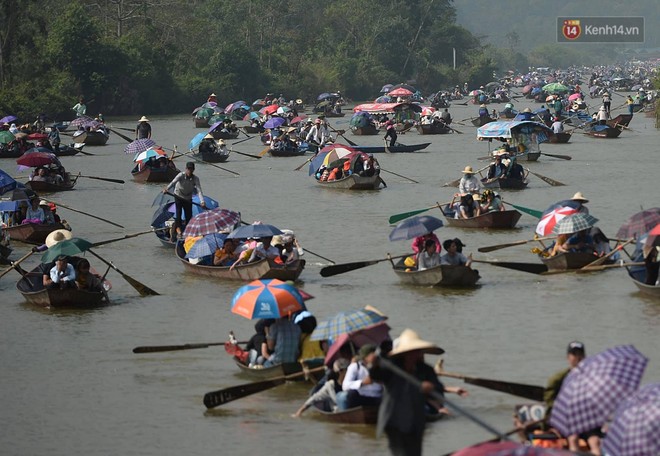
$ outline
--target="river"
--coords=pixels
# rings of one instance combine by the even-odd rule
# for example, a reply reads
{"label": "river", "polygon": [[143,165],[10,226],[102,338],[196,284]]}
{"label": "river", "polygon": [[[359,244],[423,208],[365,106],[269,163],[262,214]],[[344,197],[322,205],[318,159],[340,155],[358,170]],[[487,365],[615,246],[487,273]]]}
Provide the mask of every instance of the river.
{"label": "river", "polygon": [[[231,329],[241,341],[251,337],[254,323],[230,313],[230,300],[240,283],[211,280],[187,274],[171,252],[151,234],[98,248],[98,253],[114,262],[122,271],[161,293],[144,299],[115,272],[110,271],[112,305],[88,311],[49,311],[26,304],[14,286],[19,274],[11,273],[0,280],[1,363],[0,387],[3,392],[0,447],[6,455],[157,455],[260,454],[386,454],[386,438],[376,439],[373,428],[338,425],[317,420],[311,410],[299,420],[290,417],[304,399],[308,384],[287,384],[207,412],[202,404],[203,393],[246,382],[222,348],[139,355],[132,354],[133,346],[225,341]],[[569,340],[582,340],[589,355],[619,344],[633,344],[650,359],[643,384],[660,379],[660,356],[657,352],[660,304],[639,294],[623,269],[583,275],[571,274],[540,276],[480,264],[480,287],[462,291],[401,286],[387,262],[324,279],[318,271],[328,263],[308,253],[300,285],[316,298],[307,305],[320,321],[342,310],[372,305],[388,315],[394,337],[407,327],[444,348],[444,369],[472,376],[543,385],[549,376],[566,365],[565,350]],[[319,188],[305,170],[293,171],[306,157],[254,159],[234,154],[222,166],[241,173],[239,178],[203,163],[196,166],[206,194],[220,201],[221,206],[241,211],[244,221],[258,220],[295,231],[302,245],[339,263],[384,258],[387,253],[406,253],[408,242],[389,243],[388,216],[449,200],[454,190],[441,185],[460,176],[466,164],[480,169],[478,158],[487,154],[487,143],[475,140],[475,129],[469,124],[452,126],[464,133],[422,137],[413,131],[399,137],[401,143],[433,142],[423,153],[379,155],[380,166],[419,181],[418,185],[384,172],[388,188],[375,192],[342,192]],[[587,205],[604,232],[612,237],[622,223],[641,208],[658,207],[658,133],[652,119],[638,113],[619,139],[595,139],[576,133],[567,145],[542,145],[543,152],[573,156],[572,162],[546,157],[528,165],[531,170],[567,184],[556,188],[533,176],[525,191],[503,193],[514,204],[541,210],[580,191],[591,201]],[[126,142],[114,133],[106,146],[84,148],[96,156],[63,157],[62,162],[68,171],[127,180],[125,186],[81,178],[75,190],[54,195],[51,199],[123,224],[126,231],[61,208],[58,213],[69,221],[76,235],[95,242],[147,229],[153,210],[150,206],[161,187],[131,182],[131,157],[122,153]],[[533,238],[535,219],[523,214],[517,230],[496,232],[442,227],[437,233],[440,239],[459,237],[476,258],[534,262],[530,244],[480,255],[477,247]],[[458,415],[428,426],[424,443],[425,454],[442,454],[491,437],[466,417]],[[502,431],[510,430],[513,406],[526,400],[468,385],[470,396],[452,400]],[[154,139],[162,146],[183,149],[196,131],[188,115],[151,118]],[[454,105],[450,110],[456,120],[475,116],[478,107]],[[256,137],[237,146],[237,150],[257,155],[264,147]],[[382,138],[346,135],[357,143],[382,145]],[[134,127],[136,118],[108,121],[113,127]],[[3,159],[0,168],[16,175],[14,160]],[[13,258],[21,257],[29,247],[15,242]],[[348,129],[348,117],[331,121],[336,128]],[[463,385],[459,380],[445,379],[447,385]],[[23,267],[34,267],[38,260],[33,257]],[[518,101],[517,109],[535,105]],[[176,160],[181,169],[185,159]]]}

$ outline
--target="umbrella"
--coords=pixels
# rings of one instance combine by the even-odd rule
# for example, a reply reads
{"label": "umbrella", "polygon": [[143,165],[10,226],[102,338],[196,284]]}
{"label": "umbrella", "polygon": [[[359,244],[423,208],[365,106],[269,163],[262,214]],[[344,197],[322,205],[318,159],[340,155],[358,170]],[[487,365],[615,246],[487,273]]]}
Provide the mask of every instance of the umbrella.
{"label": "umbrella", "polygon": [[279,114],[285,114],[291,110],[289,107],[285,106],[280,106],[277,110],[276,112]]}
{"label": "umbrella", "polygon": [[452,454],[452,456],[575,456],[575,453],[566,450],[524,445],[506,440],[498,442],[486,442],[465,448]]}
{"label": "umbrella", "polygon": [[133,161],[136,162],[141,161],[139,162],[144,162],[152,158],[159,158],[167,155],[163,149],[157,148],[150,148],[140,153],[135,157]]}
{"label": "umbrella", "polygon": [[386,93],[390,91],[393,86],[392,84],[386,84],[381,88],[380,93]]}
{"label": "umbrella", "polygon": [[235,110],[241,108],[241,107],[246,105],[246,102],[242,101],[237,101],[235,102],[230,104],[224,109],[224,113],[226,114],[230,114]]}
{"label": "umbrella", "polygon": [[576,233],[583,230],[588,229],[595,225],[599,220],[589,214],[581,213],[576,213],[566,216],[557,222],[552,232],[555,234],[569,234]]}
{"label": "umbrella", "polygon": [[416,216],[405,220],[399,223],[392,231],[389,236],[390,241],[405,240],[413,239],[419,236],[427,234],[443,226],[442,220],[432,216],[428,216]]}
{"label": "umbrella", "polygon": [[256,119],[258,119],[261,117],[258,112],[252,111],[248,113],[243,117],[243,118],[244,121],[248,121]]}
{"label": "umbrella", "polygon": [[225,209],[216,208],[202,212],[190,219],[183,233],[183,237],[191,237],[202,236],[208,234],[217,233],[231,229],[240,221],[240,213]]}
{"label": "umbrella", "polygon": [[373,311],[364,309],[345,312],[341,312],[329,319],[319,324],[310,337],[311,340],[319,340],[336,339],[343,334],[350,333],[376,324],[387,319],[387,317]]}
{"label": "umbrella", "polygon": [[124,150],[125,154],[137,154],[142,152],[156,145],[155,141],[151,139],[147,138],[143,138],[141,139],[137,139],[126,145]]}
{"label": "umbrella", "polygon": [[30,200],[38,195],[32,190],[24,187],[23,183],[16,182],[16,189],[10,190],[11,194],[6,192],[0,194],[6,195],[4,199],[11,201],[21,201]]}
{"label": "umbrella", "polygon": [[641,211],[633,215],[621,226],[616,234],[616,237],[622,239],[632,238],[641,236],[645,233],[654,228],[660,221],[660,208],[656,207]]}
{"label": "umbrella", "polygon": [[72,121],[68,124],[72,127],[79,127],[87,123],[92,122],[95,120],[94,119],[88,116],[82,116],[78,117]]}
{"label": "umbrella", "polygon": [[15,138],[14,134],[7,130],[2,130],[4,131],[0,131],[0,144],[7,144],[14,140]]}
{"label": "umbrella", "polygon": [[571,94],[568,98],[569,101],[574,101],[572,100],[580,99],[582,98],[581,94],[577,93],[573,93],[575,94]]}
{"label": "umbrella", "polygon": [[220,248],[224,245],[224,241],[226,238],[226,234],[214,233],[206,235],[194,243],[186,255],[185,258],[199,258],[211,255],[215,253],[216,249]]}
{"label": "umbrella", "polygon": [[374,100],[375,103],[389,103],[393,100],[392,99],[390,96],[385,95],[379,97]]}
{"label": "umbrella", "polygon": [[569,91],[570,89],[566,86],[560,83],[555,82],[546,85],[542,87],[542,90],[548,93],[564,93]]}
{"label": "umbrella", "polygon": [[210,117],[212,116],[214,112],[212,108],[207,108],[201,107],[203,108],[199,108],[196,112],[194,112],[196,118],[202,119],[203,118]]}
{"label": "umbrella", "polygon": [[93,246],[93,244],[85,239],[75,237],[73,238],[61,241],[51,247],[42,255],[41,262],[45,264],[55,261],[59,255],[72,256],[84,252]]}
{"label": "umbrella", "polygon": [[35,147],[31,148],[24,152],[24,155],[38,152],[52,153],[52,150],[45,147],[39,146],[41,147]]}
{"label": "umbrella", "polygon": [[269,115],[277,111],[278,107],[278,105],[274,104],[263,107],[259,110],[259,114],[260,113],[263,115]]}
{"label": "umbrella", "polygon": [[284,118],[280,117],[272,117],[272,118],[265,122],[263,126],[264,128],[271,129],[277,128],[283,125],[286,121]]}
{"label": "umbrella", "polygon": [[216,122],[211,125],[208,131],[208,133],[210,133],[212,132],[219,127],[224,125],[224,124],[223,120],[221,120]]}
{"label": "umbrella", "polygon": [[43,140],[48,138],[48,135],[43,133],[32,133],[27,136],[27,139],[34,140]]}
{"label": "umbrella", "polygon": [[295,286],[289,284],[276,279],[267,279],[263,280],[256,280],[238,289],[232,298],[231,312],[249,319],[271,318],[280,318],[302,310],[306,310],[303,298]]}
{"label": "umbrella", "polygon": [[201,107],[201,108],[210,109],[215,109],[217,106],[217,102],[211,101],[206,101]]}
{"label": "umbrella", "polygon": [[308,117],[304,114],[302,114],[298,116],[291,119],[289,123],[292,125],[296,124],[305,120]]}
{"label": "umbrella", "polygon": [[189,150],[193,150],[194,149],[199,145],[206,135],[206,133],[201,132],[203,133],[199,133],[192,138],[189,143]]}
{"label": "umbrella", "polygon": [[422,116],[432,115],[436,110],[435,108],[431,107],[423,107],[421,113]]}
{"label": "umbrella", "polygon": [[266,102],[262,99],[256,99],[252,104],[252,106],[262,106],[266,105]]}
{"label": "umbrella", "polygon": [[637,390],[646,366],[649,360],[631,345],[623,345],[608,349],[596,355],[587,358],[571,370],[563,382],[551,413],[550,424],[559,430],[562,435],[570,435],[588,431],[602,426],[623,400],[630,396]]}
{"label": "umbrella", "polygon": [[[152,217],[151,226],[160,227],[168,220],[172,218],[175,213],[175,204],[172,197],[168,196],[164,202],[157,208]],[[192,199],[193,203],[198,203],[193,205],[192,213],[194,217],[205,210],[197,205],[201,202],[198,194],[194,194]],[[215,209],[219,207],[219,203],[211,197],[204,196],[204,199],[207,209]]]}
{"label": "umbrella", "polygon": [[391,329],[384,320],[371,326],[349,333],[343,334],[337,338],[329,348],[324,361],[324,365],[332,365],[339,354],[341,347],[350,342],[357,348],[367,344],[379,345],[384,341],[390,339],[389,331]]}
{"label": "umbrella", "polygon": [[623,401],[616,410],[613,420],[608,429],[608,433],[602,443],[602,448],[606,454],[621,456],[632,456],[655,455],[660,454],[660,404],[660,383],[653,383],[643,387],[632,396]]}
{"label": "umbrella", "polygon": [[222,121],[228,117],[224,114],[215,114],[209,118],[208,123],[210,125],[217,124],[217,123]]}
{"label": "umbrella", "polygon": [[15,180],[5,172],[0,169],[0,195],[2,195],[9,191],[14,190],[19,186],[16,180]]}
{"label": "umbrella", "polygon": [[17,159],[16,163],[22,166],[31,167],[36,167],[48,165],[55,163],[59,164],[60,163],[57,157],[53,153],[39,152],[33,152],[35,153],[25,154]]}
{"label": "umbrella", "polygon": [[410,92],[414,93],[418,90],[416,88],[408,84],[402,83],[398,83],[400,84],[393,85],[390,91],[390,92],[395,89],[399,88],[403,88],[410,91]]}
{"label": "umbrella", "polygon": [[581,206],[579,202],[570,200],[565,200],[551,206],[543,213],[535,231],[538,234],[542,236],[547,236],[551,234],[556,224],[565,217],[579,212]]}
{"label": "umbrella", "polygon": [[401,87],[389,91],[388,94],[389,96],[400,97],[408,97],[413,95],[413,91]]}
{"label": "umbrella", "polygon": [[240,239],[255,238],[270,237],[283,234],[284,233],[273,225],[257,223],[257,224],[248,225],[242,226],[236,229],[229,234],[228,238],[233,239]]}
{"label": "umbrella", "polygon": [[323,164],[327,167],[332,163],[342,159],[351,159],[355,156],[362,153],[348,146],[336,143],[331,145],[327,146],[320,150],[310,163],[309,171],[309,175],[313,175]]}
{"label": "umbrella", "polygon": [[546,102],[550,102],[554,100],[555,99],[555,95],[548,95],[545,100]]}
{"label": "umbrella", "polygon": [[6,116],[1,119],[0,120],[0,124],[7,123],[11,124],[12,123],[19,119],[15,116],[13,115],[9,115],[7,116]]}
{"label": "umbrella", "polygon": [[483,90],[475,89],[477,90],[473,90],[468,93],[469,96],[477,96],[485,92],[481,91]]}

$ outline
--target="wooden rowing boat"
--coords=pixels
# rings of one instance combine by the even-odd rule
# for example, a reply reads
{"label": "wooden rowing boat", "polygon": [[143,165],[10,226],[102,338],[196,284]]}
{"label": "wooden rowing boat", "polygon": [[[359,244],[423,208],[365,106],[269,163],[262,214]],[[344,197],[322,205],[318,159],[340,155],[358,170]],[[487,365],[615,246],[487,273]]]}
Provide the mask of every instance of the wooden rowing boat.
{"label": "wooden rowing boat", "polygon": [[[543,264],[547,266],[549,272],[552,271],[566,271],[579,269],[593,262],[598,258],[591,253],[577,252],[569,252],[565,253],[561,253],[551,257],[540,257]],[[611,264],[614,262],[610,260],[602,264]]]}
{"label": "wooden rowing boat", "polygon": [[73,190],[76,184],[78,177],[77,175],[72,181],[70,173],[66,172],[64,177],[64,181],[60,184],[53,182],[32,180],[27,182],[25,185],[28,188],[38,193],[56,193],[54,192]]}
{"label": "wooden rowing boat", "polygon": [[210,266],[190,263],[185,257],[185,253],[182,243],[177,243],[175,247],[175,255],[183,264],[186,271],[197,275],[214,277],[219,279],[230,280],[237,280],[250,281],[260,279],[278,279],[283,281],[292,280],[297,280],[304,268],[305,260],[299,260],[287,266],[281,265],[268,260],[264,259],[250,263],[238,265],[233,270],[229,267],[217,266]]}
{"label": "wooden rowing boat", "polygon": [[209,128],[209,124],[208,122],[211,116],[207,117],[200,117],[194,116],[193,119],[193,123],[194,121],[195,128]]}
{"label": "wooden rowing boat", "polygon": [[500,189],[521,190],[527,187],[528,183],[528,179],[516,179],[504,177],[500,178],[488,179],[486,178],[482,179],[482,184],[484,188],[493,189]]}
{"label": "wooden rowing boat", "polygon": [[467,219],[459,219],[447,217],[446,221],[448,226],[464,228],[478,228],[501,229],[513,229],[522,215],[518,210],[506,210],[504,211],[493,211],[474,217]]}
{"label": "wooden rowing boat", "polygon": [[84,144],[90,146],[101,146],[106,144],[109,138],[109,134],[102,131],[85,131],[78,135],[74,134],[73,139],[74,143]]}
{"label": "wooden rowing boat", "polygon": [[308,149],[299,147],[287,147],[283,148],[274,149],[270,148],[269,151],[270,155],[274,157],[291,157],[304,155]]}
{"label": "wooden rowing boat", "polygon": [[152,168],[148,166],[143,167],[141,170],[138,170],[138,165],[131,171],[134,181],[141,183],[149,183],[153,182],[168,183],[172,181],[178,174],[180,172],[172,161],[168,161],[168,166],[164,168]]}
{"label": "wooden rowing boat", "polygon": [[476,118],[471,120],[471,123],[476,127],[480,127],[485,125],[496,120],[490,117],[478,117]]}
{"label": "wooden rowing boat", "polygon": [[376,175],[367,177],[356,174],[352,174],[349,176],[338,180],[330,181],[324,181],[318,180],[316,181],[321,187],[345,190],[379,190],[381,182],[380,176]]}
{"label": "wooden rowing boat", "polygon": [[630,123],[633,117],[633,115],[629,114],[620,114],[615,117],[615,118],[607,120],[607,125],[612,126],[610,127],[615,127],[619,125],[625,126],[627,127]]}
{"label": "wooden rowing boat", "polygon": [[234,139],[238,138],[239,134],[239,130],[233,131],[225,131],[218,129],[211,131],[211,134],[215,140],[223,139],[224,140]]}
{"label": "wooden rowing boat", "polygon": [[319,417],[330,422],[346,424],[355,424],[372,425],[376,424],[378,416],[378,406],[361,406],[339,411],[332,412],[323,410],[319,404],[314,404],[313,409],[317,412]]}
{"label": "wooden rowing boat", "polygon": [[[392,147],[388,146],[389,153],[403,153],[414,152],[425,149],[432,143],[422,143],[420,144],[408,145],[404,145],[398,144]],[[350,146],[355,149],[365,153],[387,153],[385,146],[365,146],[357,145],[355,146]]]}
{"label": "wooden rowing boat", "polygon": [[639,290],[642,294],[656,298],[660,298],[660,286],[656,285],[649,285],[645,283],[646,271],[643,267],[636,270],[629,271],[629,275],[635,285]]}
{"label": "wooden rowing boat", "polygon": [[226,162],[228,159],[231,152],[227,150],[227,154],[223,154],[218,152],[212,152],[204,150],[198,153],[192,155],[196,158],[205,162],[212,163],[217,163]]}
{"label": "wooden rowing boat", "polygon": [[[299,373],[303,371],[303,367],[301,363],[297,362],[291,363],[285,363],[269,367],[251,368],[234,357],[234,361],[242,373],[255,379],[265,380],[277,377],[286,376]],[[312,362],[308,364],[305,362],[307,367],[311,369],[321,366],[324,363],[322,359],[317,362]],[[323,372],[315,372],[310,374],[314,378],[318,380],[323,376]],[[298,380],[304,380],[304,376],[300,376]]]}
{"label": "wooden rowing boat", "polygon": [[465,266],[441,265],[420,271],[415,269],[408,268],[403,264],[404,259],[393,265],[393,270],[402,283],[413,285],[422,286],[459,287],[474,287],[481,276],[477,271]]}
{"label": "wooden rowing boat", "polygon": [[246,134],[259,134],[264,132],[266,130],[262,127],[244,126],[242,127],[241,127]]}
{"label": "wooden rowing boat", "polygon": [[[58,289],[48,289],[43,286],[43,271],[44,265],[40,265],[32,270],[17,282],[16,287],[26,300],[32,304],[50,308],[93,308],[110,303],[106,292],[111,288],[111,284],[105,279],[103,283],[104,291],[95,291],[81,290],[76,288]],[[79,258],[75,257],[70,257],[74,264]]]}
{"label": "wooden rowing boat", "polygon": [[453,131],[450,127],[442,123],[433,123],[429,124],[419,124],[415,127],[420,135],[430,135],[447,134]]}
{"label": "wooden rowing boat", "polygon": [[9,236],[11,240],[32,244],[41,245],[45,242],[46,237],[53,231],[65,228],[62,224],[58,223],[52,224],[39,224],[25,223],[27,224],[15,225],[2,228],[5,234]]}
{"label": "wooden rowing boat", "polygon": [[598,126],[604,128],[596,129],[593,128],[584,132],[588,136],[599,138],[618,138],[620,135],[623,129],[622,127],[612,127],[608,125],[602,125]]}
{"label": "wooden rowing boat", "polygon": [[568,143],[571,137],[572,133],[573,132],[562,132],[558,133],[554,133],[548,137],[549,141],[549,143],[554,144],[559,144]]}
{"label": "wooden rowing boat", "polygon": [[362,136],[371,135],[375,135],[379,134],[379,129],[374,125],[366,125],[368,126],[360,127],[354,127],[352,126],[350,127],[351,131],[354,135]]}

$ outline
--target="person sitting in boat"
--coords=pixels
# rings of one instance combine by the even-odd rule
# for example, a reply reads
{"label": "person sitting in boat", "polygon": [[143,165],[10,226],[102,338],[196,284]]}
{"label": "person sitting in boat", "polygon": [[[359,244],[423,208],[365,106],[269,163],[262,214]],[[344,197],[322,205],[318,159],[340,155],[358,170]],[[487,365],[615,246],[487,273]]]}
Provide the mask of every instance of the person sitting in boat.
{"label": "person sitting in boat", "polygon": [[568,239],[564,245],[564,249],[571,252],[592,253],[594,252],[594,241],[593,237],[589,233],[589,229],[585,229],[578,232],[574,234]]}
{"label": "person sitting in boat", "polygon": [[445,108],[440,115],[440,120],[446,125],[450,125],[452,121],[452,119],[451,115],[448,111],[448,108]]}
{"label": "person sitting in boat", "polygon": [[441,265],[453,265],[470,267],[472,262],[471,254],[468,258],[459,251],[465,245],[457,238],[453,239],[444,240],[443,247],[447,253],[441,256]]}
{"label": "person sitting in boat", "polygon": [[509,102],[510,103],[506,103],[503,112],[502,112],[505,118],[511,118],[515,117],[516,113],[514,113],[513,108],[514,108],[513,104]]}
{"label": "person sitting in boat", "polygon": [[305,141],[307,137],[307,136],[312,128],[314,123],[311,119],[307,119],[307,120],[301,127],[297,135],[299,139]]}
{"label": "person sitting in boat", "polygon": [[343,166],[337,166],[331,170],[328,176],[327,181],[333,181],[342,179],[344,176],[343,170]]}
{"label": "person sitting in boat", "polygon": [[[556,239],[545,251],[550,253],[548,253],[550,257],[555,256],[561,253],[567,253],[569,250],[565,248],[565,245],[570,236],[569,234],[559,234]],[[545,255],[545,253],[542,254]]]}
{"label": "person sitting in boat", "polygon": [[335,412],[338,410],[337,401],[337,394],[342,391],[342,385],[350,362],[344,358],[338,358],[334,363],[322,387],[312,394],[292,416],[296,418],[301,416],[307,409],[313,405],[320,407],[323,410],[329,412]]}
{"label": "person sitting in boat", "polygon": [[35,197],[30,200],[30,205],[27,209],[25,218],[22,222],[23,224],[28,223],[39,224],[43,224],[45,221],[45,213],[43,209],[40,205],[40,201],[38,197]]}
{"label": "person sitting in boat", "polygon": [[607,112],[604,105],[601,105],[601,106],[597,114],[597,118],[596,119],[599,125],[606,125],[608,117],[608,113]]}
{"label": "person sitting in boat", "polygon": [[481,207],[480,209],[482,214],[495,211],[504,211],[505,209],[504,205],[499,195],[490,189],[485,189],[481,197]]}
{"label": "person sitting in boat", "polygon": [[53,150],[57,153],[59,152],[60,148],[61,141],[58,129],[54,127],[53,126],[48,134],[48,139],[50,142],[52,146],[52,150]]}
{"label": "person sitting in boat", "polygon": [[660,264],[659,253],[660,247],[652,247],[648,254],[644,258],[644,265],[646,273],[645,276],[645,284],[647,285],[658,286],[659,284],[658,279],[660,271]]}
{"label": "person sitting in boat", "polygon": [[481,215],[481,208],[479,204],[476,200],[480,198],[478,194],[473,195],[469,193],[468,194],[462,195],[461,198],[458,210],[455,214],[455,219],[467,219],[475,217]]}
{"label": "person sitting in boat", "polygon": [[435,233],[431,232],[415,238],[414,239],[411,245],[412,250],[417,254],[424,251],[425,247],[426,241],[430,240],[434,241],[437,254],[441,252],[441,245],[439,240]]}
{"label": "person sitting in boat", "polygon": [[502,162],[504,154],[500,153],[495,156],[495,162],[490,165],[487,176],[487,180],[495,179],[506,176],[507,166]]}
{"label": "person sitting in boat", "polygon": [[273,319],[259,319],[254,325],[256,333],[249,339],[245,349],[248,351],[248,367],[253,368],[256,366],[262,366],[266,360],[270,359],[271,353],[269,352],[266,338],[268,333],[269,327],[276,321]]}
{"label": "person sitting in boat", "polygon": [[39,167],[35,169],[35,174],[29,178],[32,181],[43,182],[54,183],[54,178],[50,177],[46,168],[42,167]]}
{"label": "person sitting in boat", "polygon": [[613,261],[617,261],[621,258],[619,252],[612,253],[612,249],[610,245],[610,241],[598,227],[592,227],[589,232],[593,239],[594,243],[594,254],[599,257],[608,255]]}
{"label": "person sitting in boat", "polygon": [[561,117],[562,116],[563,104],[561,99],[557,96],[554,96],[553,108],[557,117]]}
{"label": "person sitting in boat", "polygon": [[262,237],[255,247],[248,261],[249,262],[258,261],[256,260],[265,259],[273,260],[279,256],[279,250],[272,244],[273,236],[268,236],[266,237]]}
{"label": "person sitting in boat", "polygon": [[420,120],[420,124],[423,125],[431,125],[432,121],[432,117],[431,114],[426,114],[428,115],[421,116]]}
{"label": "person sitting in boat", "polygon": [[555,134],[561,133],[564,131],[564,127],[563,122],[559,121],[559,117],[555,117],[553,122],[551,126],[552,129]]}
{"label": "person sitting in boat", "polygon": [[358,174],[361,176],[367,177],[378,176],[380,173],[380,167],[378,161],[374,158],[373,154],[368,154],[363,161],[363,169]]}
{"label": "person sitting in boat", "polygon": [[518,163],[515,157],[510,157],[507,165],[508,169],[507,172],[506,177],[513,180],[524,180],[524,170],[523,166]]}
{"label": "person sitting in boat", "polygon": [[516,116],[519,120],[526,121],[530,121],[532,120],[534,115],[533,114],[530,108],[525,108],[523,111]]}
{"label": "person sitting in boat", "polygon": [[459,183],[459,194],[475,193],[479,193],[481,191],[482,187],[480,180],[474,175],[474,172],[471,166],[466,166],[462,172],[464,175],[461,179]]}
{"label": "person sitting in boat", "polygon": [[490,117],[489,112],[485,104],[481,104],[478,113],[479,117],[482,121],[490,119]]}
{"label": "person sitting in boat", "polygon": [[74,266],[69,263],[67,258],[64,254],[57,257],[57,258],[54,266],[50,269],[48,273],[44,273],[42,283],[45,288],[53,289],[62,288],[72,288],[76,287],[75,283],[76,275]]}
{"label": "person sitting in boat", "polygon": [[338,410],[344,410],[360,406],[375,406],[379,405],[382,397],[382,385],[374,382],[369,375],[369,371],[367,366],[372,365],[374,361],[377,357],[376,352],[377,346],[370,344],[366,344],[360,348],[357,359],[349,365],[342,386],[342,391],[337,394],[337,402]]}
{"label": "person sitting in boat", "polygon": [[84,258],[78,261],[76,268],[76,278],[74,283],[78,289],[93,292],[98,292],[103,290],[102,282],[100,277],[90,272],[90,262]]}
{"label": "person sitting in boat", "polygon": [[264,362],[265,368],[284,363],[292,363],[296,362],[298,358],[301,329],[286,316],[275,321],[270,327],[266,338],[268,349],[272,354],[269,359]]}
{"label": "person sitting in boat", "polygon": [[225,141],[222,139],[220,139],[216,141],[217,150],[215,151],[220,155],[225,156],[229,155],[229,151],[228,150]]}
{"label": "person sitting in boat", "polygon": [[432,268],[440,265],[440,255],[437,250],[436,243],[433,239],[427,239],[425,242],[423,251],[418,253],[416,259],[417,269],[420,271]]}
{"label": "person sitting in boat", "polygon": [[213,262],[213,266],[225,266],[223,267],[231,266],[238,258],[240,253],[237,249],[238,241],[234,239],[225,239],[222,248],[217,248],[214,253]]}
{"label": "person sitting in boat", "polygon": [[217,151],[217,146],[215,142],[214,137],[210,133],[205,135],[199,145],[199,150],[200,154],[215,154]]}

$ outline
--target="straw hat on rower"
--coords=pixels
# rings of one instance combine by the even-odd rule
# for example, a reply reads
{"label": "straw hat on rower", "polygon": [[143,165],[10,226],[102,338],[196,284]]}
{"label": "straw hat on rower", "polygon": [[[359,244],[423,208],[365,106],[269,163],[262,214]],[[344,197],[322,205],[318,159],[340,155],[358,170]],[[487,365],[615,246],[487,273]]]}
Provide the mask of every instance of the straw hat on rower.
{"label": "straw hat on rower", "polygon": [[584,203],[588,203],[589,201],[589,200],[585,198],[581,192],[576,192],[571,199],[571,200],[578,201]]}
{"label": "straw hat on rower", "polygon": [[207,134],[202,138],[205,139],[214,139],[212,135],[211,134]]}
{"label": "straw hat on rower", "polygon": [[470,166],[466,166],[462,172],[462,173],[467,174],[474,174],[473,168]]}
{"label": "straw hat on rower", "polygon": [[444,353],[444,350],[435,344],[427,341],[422,340],[416,332],[410,329],[405,329],[395,341],[393,350],[389,354],[390,357],[404,354],[409,352],[421,350],[423,353],[434,354],[440,354]]}
{"label": "straw hat on rower", "polygon": [[149,120],[146,116],[142,116],[139,120],[138,122],[149,122]]}
{"label": "straw hat on rower", "polygon": [[52,232],[46,237],[45,242],[46,246],[49,248],[64,240],[70,240],[73,236],[71,232],[67,230],[63,229],[59,229]]}

